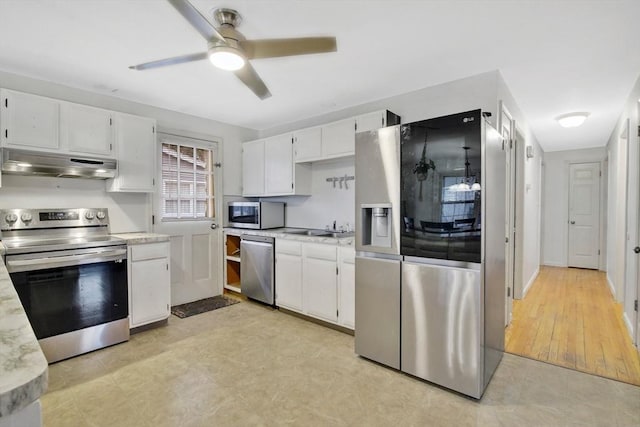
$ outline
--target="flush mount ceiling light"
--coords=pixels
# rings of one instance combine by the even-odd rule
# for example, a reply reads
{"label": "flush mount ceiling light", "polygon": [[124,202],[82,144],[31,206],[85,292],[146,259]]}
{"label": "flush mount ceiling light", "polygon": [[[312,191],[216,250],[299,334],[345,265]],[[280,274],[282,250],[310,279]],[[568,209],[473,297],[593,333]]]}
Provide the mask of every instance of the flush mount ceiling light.
{"label": "flush mount ceiling light", "polygon": [[558,116],[555,118],[559,123],[563,127],[568,128],[577,127],[583,124],[585,120],[586,120],[590,113],[586,112],[572,112],[574,113],[569,113]]}

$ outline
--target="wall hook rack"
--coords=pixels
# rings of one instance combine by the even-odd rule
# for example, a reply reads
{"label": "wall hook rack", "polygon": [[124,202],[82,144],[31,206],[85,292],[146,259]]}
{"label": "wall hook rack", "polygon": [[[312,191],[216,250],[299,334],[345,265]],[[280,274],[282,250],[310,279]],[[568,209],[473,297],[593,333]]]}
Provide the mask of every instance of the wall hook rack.
{"label": "wall hook rack", "polygon": [[327,183],[328,182],[332,182],[333,184],[333,188],[336,188],[336,182],[338,182],[340,187],[338,188],[342,189],[343,187],[343,182],[344,184],[344,189],[348,189],[348,181],[351,181],[355,180],[355,176],[345,174],[344,176],[338,177],[330,177],[326,178]]}

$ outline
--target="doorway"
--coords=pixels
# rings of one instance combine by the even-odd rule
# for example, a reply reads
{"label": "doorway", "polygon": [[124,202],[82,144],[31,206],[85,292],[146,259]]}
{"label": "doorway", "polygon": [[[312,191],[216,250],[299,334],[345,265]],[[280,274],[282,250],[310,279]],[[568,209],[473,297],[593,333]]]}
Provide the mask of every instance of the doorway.
{"label": "doorway", "polygon": [[153,198],[153,231],[170,236],[171,256],[171,305],[177,305],[222,294],[222,272],[220,256],[222,224],[222,201],[221,172],[219,152],[219,142],[212,138],[199,138],[183,136],[173,132],[158,133],[158,165],[156,193]]}

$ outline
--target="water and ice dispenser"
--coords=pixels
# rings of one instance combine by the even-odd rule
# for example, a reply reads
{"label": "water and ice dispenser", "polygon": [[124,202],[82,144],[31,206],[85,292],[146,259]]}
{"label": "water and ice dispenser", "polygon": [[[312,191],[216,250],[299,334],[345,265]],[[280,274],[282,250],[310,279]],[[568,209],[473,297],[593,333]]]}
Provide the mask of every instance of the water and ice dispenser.
{"label": "water and ice dispenser", "polygon": [[389,248],[392,246],[392,209],[391,204],[379,204],[375,205],[361,205],[362,225],[362,245]]}

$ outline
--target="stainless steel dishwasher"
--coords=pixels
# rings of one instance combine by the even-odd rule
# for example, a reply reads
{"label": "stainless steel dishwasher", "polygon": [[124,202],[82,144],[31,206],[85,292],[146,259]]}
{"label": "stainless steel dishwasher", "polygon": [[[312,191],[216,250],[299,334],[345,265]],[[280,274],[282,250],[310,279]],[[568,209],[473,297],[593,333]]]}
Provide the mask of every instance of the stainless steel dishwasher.
{"label": "stainless steel dishwasher", "polygon": [[273,306],[275,302],[274,254],[274,238],[268,237],[249,235],[242,235],[241,240],[241,292],[248,297]]}

